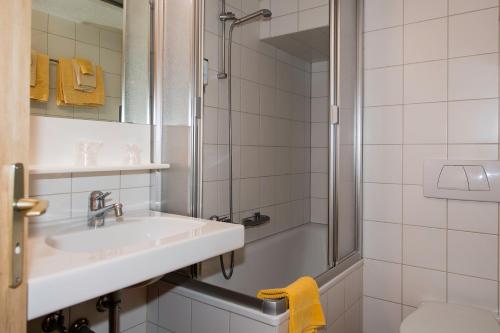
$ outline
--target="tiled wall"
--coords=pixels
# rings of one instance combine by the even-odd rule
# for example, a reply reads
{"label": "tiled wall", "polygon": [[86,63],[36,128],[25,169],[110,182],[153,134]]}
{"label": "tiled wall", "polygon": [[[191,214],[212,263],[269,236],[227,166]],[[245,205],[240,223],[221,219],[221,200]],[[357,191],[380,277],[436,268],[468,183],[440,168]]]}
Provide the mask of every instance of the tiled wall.
{"label": "tiled wall", "polygon": [[[235,29],[233,47],[233,166],[234,190],[233,201],[236,221],[257,211],[271,216],[271,223],[247,231],[247,242],[255,239],[309,222],[310,142],[310,107],[311,65],[259,40],[259,22],[251,22]],[[208,0],[205,4],[205,56],[209,61],[209,82],[205,89],[203,169],[203,198],[204,206],[203,217],[228,214],[229,207],[228,174],[228,139],[227,80],[218,80],[216,74],[219,67],[221,35],[219,18],[219,0]],[[227,9],[241,16],[259,9],[259,0],[229,0]]]}
{"label": "tiled wall", "polygon": [[322,62],[316,62],[312,64],[311,107],[311,222],[324,224],[328,223],[328,133],[329,75],[329,64],[326,60]]}
{"label": "tiled wall", "polygon": [[123,205],[124,212],[130,210],[149,209],[150,183],[150,173],[143,171],[124,171],[120,172],[83,173],[63,174],[41,175],[32,175],[30,178],[30,195],[34,197],[39,197],[49,200],[50,206],[47,213],[32,220],[36,223],[74,218],[82,218],[87,215],[88,203],[88,199],[90,192],[96,190],[108,191],[112,194],[108,197],[110,202],[121,202]]}
{"label": "tiled wall", "polygon": [[[155,285],[149,287],[148,296],[148,324],[155,333],[203,333],[207,332],[228,333],[283,333],[288,332],[288,322],[283,323],[278,327],[244,316],[233,304],[211,298],[198,297],[195,292],[188,295],[186,292],[176,289],[163,281]],[[338,279],[330,286],[321,290],[321,300],[327,323],[327,327],[319,332],[343,332],[361,333],[362,301],[362,267],[357,267]]]}
{"label": "tiled wall", "polygon": [[261,27],[260,33],[261,38],[275,37],[313,29],[321,27],[325,27],[329,26],[329,0],[261,0],[261,8],[267,8],[271,10],[273,14],[273,19],[269,21],[264,21],[260,23]]}
{"label": "tiled wall", "polygon": [[121,103],[122,41],[122,33],[114,30],[106,30],[90,24],[78,23],[44,13],[33,9],[32,14],[32,49],[48,55],[52,59],[80,57],[101,65],[103,69],[106,100],[104,106],[99,108],[67,107],[56,106],[56,64],[51,62],[50,68],[49,103],[31,102],[31,114],[87,119],[117,121],[119,117],[119,107]]}
{"label": "tiled wall", "polygon": [[424,198],[422,193],[423,171],[422,164],[425,159],[498,159],[498,74],[498,0],[365,0],[365,7],[364,184],[364,254],[365,258],[364,303],[364,333],[396,333],[403,318],[414,310],[422,301],[432,300],[473,305],[498,312],[499,296],[498,204]]}

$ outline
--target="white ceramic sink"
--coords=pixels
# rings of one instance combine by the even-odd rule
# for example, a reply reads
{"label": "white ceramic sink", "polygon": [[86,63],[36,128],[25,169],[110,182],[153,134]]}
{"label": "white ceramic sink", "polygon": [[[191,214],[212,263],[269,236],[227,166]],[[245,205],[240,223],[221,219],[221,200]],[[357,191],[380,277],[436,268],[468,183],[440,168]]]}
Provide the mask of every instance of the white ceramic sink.
{"label": "white ceramic sink", "polygon": [[119,223],[111,227],[105,227],[87,230],[72,232],[66,234],[51,236],[46,238],[46,243],[51,247],[65,251],[74,252],[93,252],[105,250],[110,250],[140,244],[150,244],[154,246],[166,239],[183,233],[193,231],[207,224],[201,221],[193,221],[177,220],[165,217],[157,217],[145,220],[135,219],[126,220],[126,223]]}
{"label": "white ceramic sink", "polygon": [[75,220],[48,226],[30,226],[30,234],[28,240],[27,268],[28,276],[28,319],[32,319],[105,294],[128,287],[238,248],[244,246],[244,228],[240,225],[230,224],[148,211],[125,214],[122,223],[109,219],[103,227],[89,230],[85,220]]}

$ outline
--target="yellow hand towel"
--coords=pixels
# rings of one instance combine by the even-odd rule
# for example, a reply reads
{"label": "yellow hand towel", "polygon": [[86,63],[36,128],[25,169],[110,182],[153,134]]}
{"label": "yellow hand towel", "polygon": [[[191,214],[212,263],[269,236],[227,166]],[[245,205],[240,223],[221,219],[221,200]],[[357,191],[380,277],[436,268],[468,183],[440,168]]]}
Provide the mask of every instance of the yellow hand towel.
{"label": "yellow hand towel", "polygon": [[94,69],[94,67],[93,63],[88,60],[84,59],[75,59],[78,64],[80,68],[80,72],[85,75],[93,75],[95,74]]}
{"label": "yellow hand towel", "polygon": [[97,82],[96,77],[95,75],[90,75],[82,74],[80,71],[80,67],[75,59],[72,60],[73,71],[73,75],[74,89],[79,90],[87,92],[91,92],[95,91],[96,86]]}
{"label": "yellow hand towel", "polygon": [[284,288],[263,290],[259,291],[257,297],[261,299],[269,299],[288,298],[290,315],[289,324],[289,333],[316,333],[317,329],[326,325],[326,323],[320,301],[319,292],[316,282],[312,277],[303,277],[288,286]]}
{"label": "yellow hand towel", "polygon": [[74,89],[74,73],[71,59],[59,59],[59,63],[57,67],[57,96],[56,101],[59,106],[69,105],[78,106],[95,107],[104,105],[105,97],[104,90],[103,73],[100,66],[96,66],[95,74],[96,78],[96,89],[92,92],[87,92]]}
{"label": "yellow hand towel", "polygon": [[48,101],[49,93],[49,60],[48,55],[36,53],[36,81],[34,86],[30,86],[30,98],[37,101],[46,102]]}
{"label": "yellow hand towel", "polygon": [[30,72],[30,87],[35,87],[36,85],[36,81],[37,63],[37,52],[31,50]]}

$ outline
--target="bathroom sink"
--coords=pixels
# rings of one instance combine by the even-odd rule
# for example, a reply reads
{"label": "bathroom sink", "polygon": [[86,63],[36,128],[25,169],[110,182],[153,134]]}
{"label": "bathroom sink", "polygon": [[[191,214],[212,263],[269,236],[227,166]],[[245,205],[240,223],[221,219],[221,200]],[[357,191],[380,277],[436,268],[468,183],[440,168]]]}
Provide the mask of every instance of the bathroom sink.
{"label": "bathroom sink", "polygon": [[108,219],[103,227],[89,229],[85,219],[79,219],[46,225],[42,224],[31,226],[27,245],[28,319],[32,319],[114,291],[129,287],[233,250],[240,248],[244,245],[244,227],[239,225],[149,211],[126,213],[120,222],[112,218]]}
{"label": "bathroom sink", "polygon": [[146,220],[131,219],[120,223],[95,229],[85,230],[59,235],[47,237],[45,242],[50,246],[60,250],[72,252],[93,252],[105,250],[109,250],[142,244],[155,246],[160,244],[167,239],[183,233],[195,233],[197,229],[203,227],[207,223],[199,221],[185,221],[162,217],[159,217]]}

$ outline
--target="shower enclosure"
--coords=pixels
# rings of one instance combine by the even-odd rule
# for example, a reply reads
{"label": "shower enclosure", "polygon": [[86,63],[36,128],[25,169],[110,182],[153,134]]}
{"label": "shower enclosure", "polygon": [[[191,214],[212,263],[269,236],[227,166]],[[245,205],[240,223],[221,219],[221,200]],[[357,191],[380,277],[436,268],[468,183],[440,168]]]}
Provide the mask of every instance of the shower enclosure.
{"label": "shower enclosure", "polygon": [[[163,51],[165,78],[175,74],[176,83],[158,82],[172,89],[156,89],[156,99],[164,102],[157,106],[154,140],[162,144],[155,151],[156,160],[168,161],[172,166],[171,170],[157,174],[153,188],[154,208],[173,213],[187,214],[245,224],[258,224],[245,229],[246,246],[234,253],[234,271],[230,277],[231,254],[225,254],[222,259],[227,273],[224,279],[218,257],[191,267],[191,276],[211,290],[211,286],[235,292],[254,305],[256,290],[283,286],[304,275],[314,276],[321,287],[329,284],[335,277],[352,268],[361,259],[361,136],[362,123],[360,98],[362,85],[360,40],[362,4],[359,0],[300,1],[302,7],[283,8],[278,0],[261,1],[253,0],[232,1],[202,0],[191,2],[173,0],[165,3],[164,37],[156,48]],[[230,24],[244,17],[244,24]],[[204,73],[203,58],[207,63],[208,70]],[[230,35],[232,51],[227,53]],[[231,102],[226,96],[231,91]],[[270,218],[258,220],[262,215]]]}

